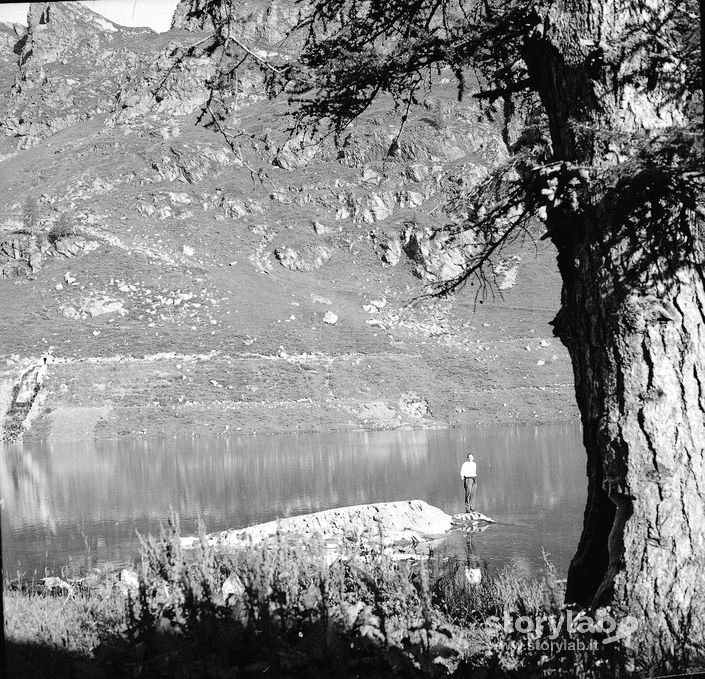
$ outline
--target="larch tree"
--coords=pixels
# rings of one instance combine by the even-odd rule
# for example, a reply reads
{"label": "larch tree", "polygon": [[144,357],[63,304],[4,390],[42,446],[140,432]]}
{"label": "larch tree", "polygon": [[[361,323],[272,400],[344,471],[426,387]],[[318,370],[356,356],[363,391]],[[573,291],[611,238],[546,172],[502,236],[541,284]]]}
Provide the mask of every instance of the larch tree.
{"label": "larch tree", "polygon": [[[310,0],[300,5],[302,21],[297,30],[304,47],[298,63],[270,71],[278,76],[286,72],[301,122],[322,120],[340,132],[384,92],[398,100],[402,126],[416,95],[434,69],[449,67],[455,72],[462,95],[468,67],[481,71],[482,97],[502,100],[510,116],[518,99],[533,100],[542,108],[547,143],[514,157],[508,167],[497,172],[465,200],[467,216],[464,227],[483,235],[485,247],[460,278],[446,282],[441,292],[454,291],[482,273],[483,266],[532,219],[539,219],[556,249],[563,284],[560,309],[553,323],[554,333],[570,351],[587,455],[588,495],[582,535],[568,574],[567,601],[583,607],[609,606],[639,619],[635,642],[646,660],[701,656],[705,645],[705,280],[703,276],[703,162],[699,11],[693,0],[540,0],[536,2],[491,0]],[[223,20],[229,0],[207,0],[216,29],[227,43]]]}

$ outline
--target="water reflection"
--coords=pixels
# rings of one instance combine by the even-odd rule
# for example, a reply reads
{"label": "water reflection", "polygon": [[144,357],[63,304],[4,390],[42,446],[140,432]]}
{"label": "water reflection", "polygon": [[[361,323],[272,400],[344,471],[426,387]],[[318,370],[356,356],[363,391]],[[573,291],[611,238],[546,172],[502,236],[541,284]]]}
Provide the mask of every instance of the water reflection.
{"label": "water reflection", "polygon": [[87,565],[127,562],[138,550],[136,531],[155,531],[171,506],[179,512],[185,532],[192,532],[198,515],[205,518],[208,530],[219,530],[322,509],[359,503],[421,498],[452,513],[464,510],[459,468],[468,450],[474,451],[478,465],[477,508],[503,524],[472,538],[477,557],[498,565],[516,563],[535,570],[540,564],[542,546],[564,572],[577,542],[585,498],[584,458],[578,426],[544,426],[420,431],[356,432],[236,437],[228,439],[172,439],[31,444],[1,448],[0,491],[6,506],[3,519],[4,555],[8,571],[58,568],[71,558]]}

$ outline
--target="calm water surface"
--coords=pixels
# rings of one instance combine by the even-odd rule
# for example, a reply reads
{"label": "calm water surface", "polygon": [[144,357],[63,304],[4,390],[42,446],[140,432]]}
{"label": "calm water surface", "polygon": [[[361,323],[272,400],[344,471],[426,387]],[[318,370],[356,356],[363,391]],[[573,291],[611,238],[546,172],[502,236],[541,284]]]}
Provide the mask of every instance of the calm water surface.
{"label": "calm water surface", "polygon": [[210,532],[303,513],[354,504],[420,498],[453,514],[464,510],[459,468],[468,450],[475,452],[478,469],[476,508],[500,522],[472,539],[478,558],[498,568],[509,564],[530,575],[542,566],[542,547],[564,574],[578,541],[586,495],[585,462],[578,425],[439,430],[243,436],[226,439],[169,439],[31,444],[0,447],[0,495],[5,501],[2,522],[4,564],[7,574],[57,571],[68,563],[81,567],[121,567],[137,556],[139,543],[136,532],[155,532],[172,506],[180,515],[183,534],[194,534],[197,517],[203,517]]}

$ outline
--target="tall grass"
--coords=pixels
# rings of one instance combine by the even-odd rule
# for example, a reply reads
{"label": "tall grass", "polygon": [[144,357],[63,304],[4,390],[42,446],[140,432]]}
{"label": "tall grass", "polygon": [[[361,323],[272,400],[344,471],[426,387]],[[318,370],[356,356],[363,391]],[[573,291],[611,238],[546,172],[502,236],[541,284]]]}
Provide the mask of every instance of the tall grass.
{"label": "tall grass", "polygon": [[[126,633],[105,643],[100,651],[102,659],[115,667],[138,662],[140,674],[147,676],[190,676],[193,671],[204,677],[237,676],[239,672],[266,671],[269,676],[343,676],[403,674],[410,677],[434,675],[431,648],[435,624],[428,581],[407,565],[396,566],[382,548],[370,555],[351,544],[333,563],[325,544],[315,538],[305,543],[280,534],[271,542],[229,555],[213,552],[202,539],[191,556],[181,549],[177,519],[172,516],[159,537],[142,540],[143,560],[139,591],[127,601]],[[237,592],[226,597],[222,592],[227,579]]]}
{"label": "tall grass", "polygon": [[297,538],[282,534],[269,541],[230,553],[217,552],[208,546],[203,531],[194,551],[185,552],[181,545],[178,518],[172,514],[159,536],[143,538],[139,585],[128,593],[115,582],[105,581],[99,588],[58,597],[13,592],[8,599],[9,636],[80,654],[89,661],[93,676],[120,677],[238,677],[259,674],[276,677],[376,676],[434,677],[482,672],[484,676],[549,676],[612,677],[624,670],[601,649],[587,653],[566,649],[555,652],[531,651],[527,642],[547,635],[543,628],[531,637],[493,623],[493,615],[560,615],[564,587],[548,562],[540,580],[524,580],[509,570],[491,573],[485,569],[480,584],[472,584],[465,576],[465,562],[442,556],[428,560],[398,560],[381,545],[362,544],[352,536],[333,552],[322,540]]}

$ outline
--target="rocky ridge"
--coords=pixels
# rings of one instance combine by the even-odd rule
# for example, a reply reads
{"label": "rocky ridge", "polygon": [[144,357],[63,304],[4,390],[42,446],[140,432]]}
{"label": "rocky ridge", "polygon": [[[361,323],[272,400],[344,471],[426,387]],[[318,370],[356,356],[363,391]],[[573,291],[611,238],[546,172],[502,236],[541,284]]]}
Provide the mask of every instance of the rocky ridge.
{"label": "rocky ridge", "polygon": [[[31,357],[49,357],[39,413],[26,437],[129,436],[171,432],[195,434],[502,422],[561,420],[574,417],[569,359],[545,326],[558,302],[558,282],[552,251],[510,252],[495,272],[505,301],[488,299],[478,307],[472,293],[449,301],[408,306],[426,282],[457,274],[478,245],[471,235],[442,239],[433,230],[446,220],[443,190],[453,182],[475,183],[507,155],[499,130],[471,99],[457,103],[452,80],[442,80],[411,115],[393,158],[387,153],[398,131],[397,113],[382,100],[353,126],[342,144],[289,136],[286,97],[267,99],[258,65],[250,59],[214,111],[207,103],[215,65],[197,0],[179,4],[171,32],[121,28],[73,2],[33,4],[26,36],[0,30],[0,65],[13,65],[14,85],[1,96],[0,148],[3,220],[0,224],[0,354],[15,385],[21,376],[18,366]],[[254,50],[273,51],[295,17],[292,2],[259,2],[248,5],[236,19],[240,36]],[[96,410],[83,429],[65,426],[72,412]],[[28,226],[27,203],[36,200],[36,219]]]}

